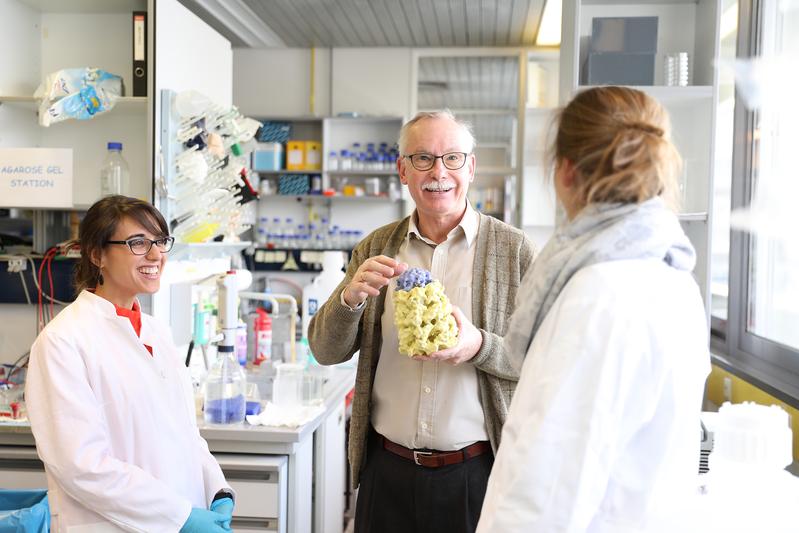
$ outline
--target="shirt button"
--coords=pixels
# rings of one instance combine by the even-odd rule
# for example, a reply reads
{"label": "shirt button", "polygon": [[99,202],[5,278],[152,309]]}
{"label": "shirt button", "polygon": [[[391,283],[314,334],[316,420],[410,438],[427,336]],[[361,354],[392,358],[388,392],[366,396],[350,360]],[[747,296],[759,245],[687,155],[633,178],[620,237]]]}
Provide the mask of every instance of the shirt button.
{"label": "shirt button", "polygon": [[424,390],[424,392],[429,394],[431,392],[431,388],[429,387],[425,387]]}
{"label": "shirt button", "polygon": [[428,424],[426,423],[422,423],[422,428],[426,430],[428,428]]}

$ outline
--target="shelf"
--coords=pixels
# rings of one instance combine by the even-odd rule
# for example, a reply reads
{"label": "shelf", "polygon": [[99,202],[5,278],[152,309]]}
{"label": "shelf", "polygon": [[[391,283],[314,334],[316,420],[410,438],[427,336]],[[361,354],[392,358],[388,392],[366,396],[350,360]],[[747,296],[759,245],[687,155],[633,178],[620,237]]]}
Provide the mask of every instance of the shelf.
{"label": "shelf", "polygon": [[185,260],[208,259],[236,254],[252,245],[251,241],[242,241],[238,242],[218,242],[196,243],[187,243],[175,242],[169,256],[171,260]]}
{"label": "shelf", "polygon": [[[636,89],[646,93],[664,104],[673,103],[688,103],[696,101],[711,100],[713,96],[713,86],[688,86],[684,87],[664,86],[630,86],[629,88]],[[592,88],[597,86],[585,85],[580,85],[577,90],[583,90]]]}
{"label": "shelf", "polygon": [[118,0],[111,2],[107,0],[82,0],[78,1],[50,0],[22,0],[23,3],[41,12],[64,13],[128,13],[132,11],[143,11],[147,9],[147,0]]}
{"label": "shelf", "polygon": [[272,249],[257,245],[251,253],[245,254],[246,267],[252,271],[293,272],[318,272],[322,270],[323,255],[325,251],[339,251],[347,254],[347,261],[350,260],[352,249],[328,249],[324,250],[318,249]]}
{"label": "shelf", "polygon": [[298,201],[305,200],[332,200],[348,202],[363,202],[386,203],[395,203],[403,201],[401,200],[392,200],[385,196],[348,196],[338,195],[334,196],[314,195],[261,195],[259,200],[272,199],[290,199]]}
{"label": "shelf", "polygon": [[641,5],[670,4],[698,4],[699,0],[582,0],[582,5],[634,5],[636,6]]}
{"label": "shelf", "polygon": [[[116,102],[110,112],[119,111],[144,110],[148,101],[148,97],[120,97]],[[33,110],[38,110],[41,100],[32,96],[0,96],[0,105],[7,104],[27,108]]]}
{"label": "shelf", "polygon": [[320,169],[303,169],[301,170],[254,170],[253,172],[260,174],[274,175],[281,174],[321,174],[324,172]]}
{"label": "shelf", "polygon": [[691,213],[680,213],[678,216],[679,220],[687,222],[695,221],[706,222],[708,218],[707,212],[693,212]]}
{"label": "shelf", "polygon": [[330,170],[326,173],[330,175],[341,176],[398,176],[398,172],[395,170]]}
{"label": "shelf", "polygon": [[516,169],[512,167],[500,167],[482,166],[482,167],[478,164],[476,168],[475,175],[516,175],[517,173]]}

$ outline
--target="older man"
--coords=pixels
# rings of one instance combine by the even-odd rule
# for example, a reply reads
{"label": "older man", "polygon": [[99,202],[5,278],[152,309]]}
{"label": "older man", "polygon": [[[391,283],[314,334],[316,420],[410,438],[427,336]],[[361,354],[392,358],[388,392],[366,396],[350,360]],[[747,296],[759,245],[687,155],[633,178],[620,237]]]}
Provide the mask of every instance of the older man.
{"label": "older man", "polygon": [[[503,354],[502,341],[520,282],[533,257],[533,246],[520,230],[474,211],[466,197],[475,173],[474,139],[468,127],[447,111],[417,114],[400,131],[398,173],[417,205],[412,216],[373,231],[355,248],[345,279],[310,322],[309,339],[313,353],[321,364],[336,364],[347,360],[360,350],[350,435],[349,457],[355,485],[360,484],[355,521],[356,532],[471,532],[476,528],[493,459],[518,375]],[[445,286],[459,330],[458,345],[424,357],[409,358],[399,353],[392,298],[385,297],[393,280],[410,265],[427,269]]]}

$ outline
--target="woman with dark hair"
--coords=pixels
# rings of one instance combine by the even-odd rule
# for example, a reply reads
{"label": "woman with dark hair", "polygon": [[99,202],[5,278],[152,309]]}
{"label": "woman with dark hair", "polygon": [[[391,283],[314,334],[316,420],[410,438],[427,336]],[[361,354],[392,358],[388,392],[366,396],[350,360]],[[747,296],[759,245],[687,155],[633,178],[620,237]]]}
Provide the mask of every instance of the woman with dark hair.
{"label": "woman with dark hair", "polygon": [[81,256],[76,275],[78,297],[41,332],[32,347],[26,387],[26,402],[38,453],[46,468],[53,532],[123,531],[204,533],[229,531],[234,498],[220,468],[197,430],[193,394],[188,374],[173,343],[170,330],[140,311],[137,294],[154,294],[159,288],[162,271],[173,242],[163,217],[150,203],[122,196],[111,196],[98,201],[89,209],[79,228]]}
{"label": "woman with dark hair", "polygon": [[666,523],[696,491],[699,460],[700,413],[705,380],[710,370],[708,334],[704,303],[691,273],[695,263],[695,252],[672,209],[680,158],[669,138],[669,119],[662,106],[643,92],[621,87],[600,87],[582,91],[559,113],[554,150],[554,188],[568,220],[560,226],[533,264],[519,290],[520,297],[504,339],[506,352],[521,372],[487,490],[478,532],[541,532],[678,531]]}

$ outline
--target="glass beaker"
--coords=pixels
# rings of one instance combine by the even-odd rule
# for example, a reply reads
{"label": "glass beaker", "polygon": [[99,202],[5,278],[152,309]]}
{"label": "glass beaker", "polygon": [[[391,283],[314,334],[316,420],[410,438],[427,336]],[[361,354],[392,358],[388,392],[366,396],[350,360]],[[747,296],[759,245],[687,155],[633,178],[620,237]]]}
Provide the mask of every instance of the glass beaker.
{"label": "glass beaker", "polygon": [[277,373],[274,381],[273,388],[272,402],[276,405],[285,406],[301,405],[302,401],[302,392],[304,368],[303,365],[292,363],[283,363],[276,366]]}

